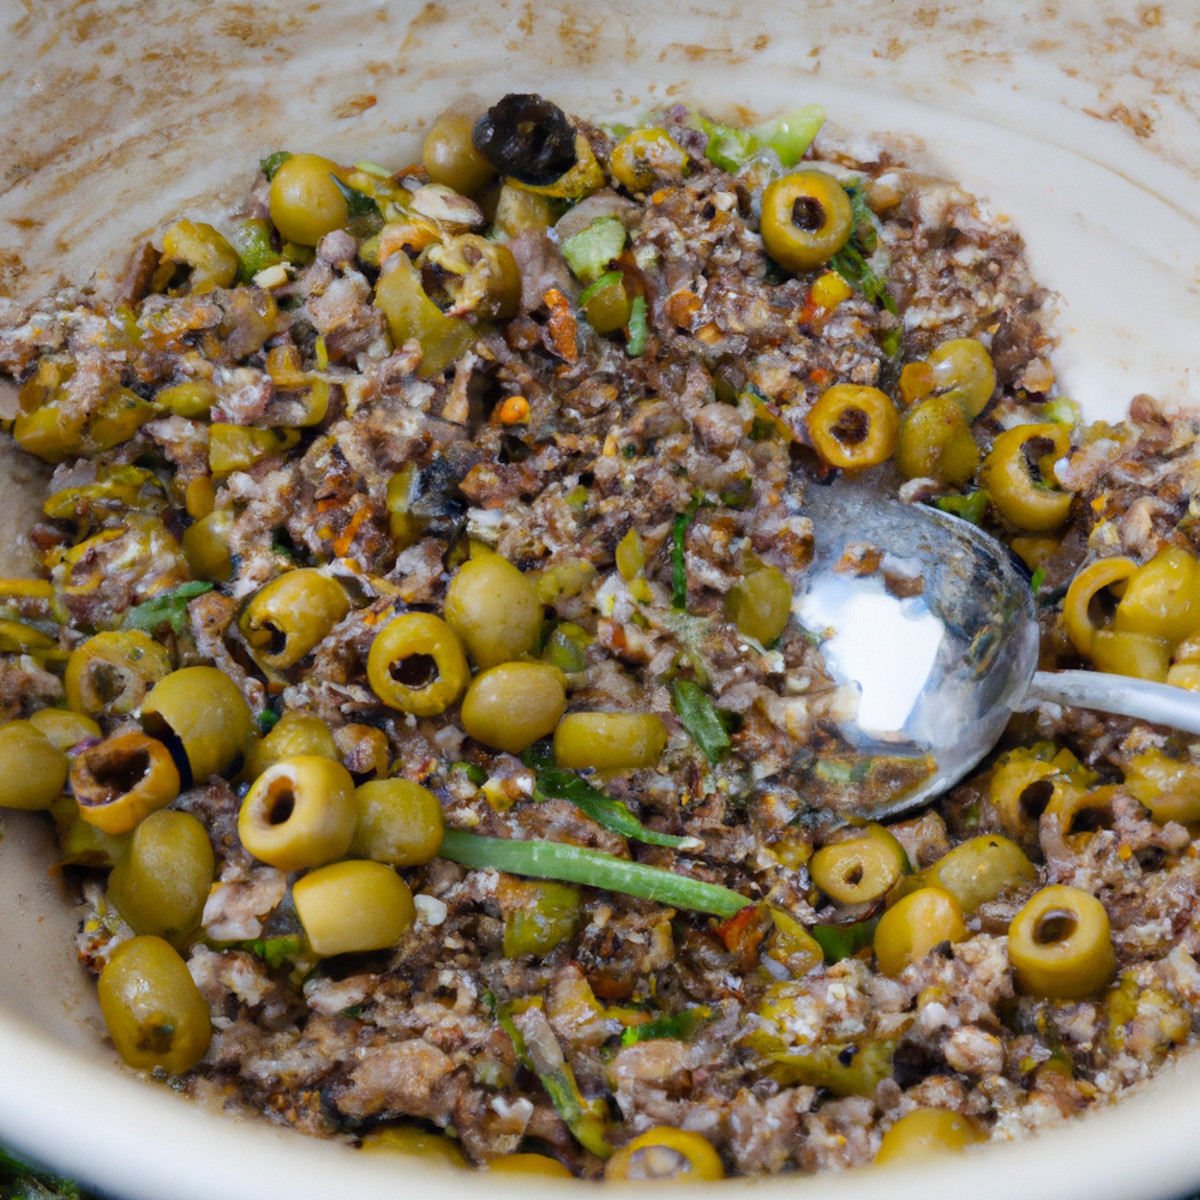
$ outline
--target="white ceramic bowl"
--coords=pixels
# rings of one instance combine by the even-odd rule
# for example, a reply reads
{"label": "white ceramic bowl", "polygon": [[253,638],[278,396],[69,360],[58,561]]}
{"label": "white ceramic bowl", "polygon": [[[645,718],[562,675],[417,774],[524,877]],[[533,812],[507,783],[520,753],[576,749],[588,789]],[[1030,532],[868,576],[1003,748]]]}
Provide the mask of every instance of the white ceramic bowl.
{"label": "white ceramic bowl", "polygon": [[[579,114],[612,116],[683,100],[725,115],[758,118],[814,101],[851,131],[905,130],[921,137],[930,167],[963,181],[1024,232],[1036,272],[1061,296],[1059,375],[1090,417],[1119,416],[1137,391],[1200,408],[1200,380],[1192,361],[1200,315],[1200,123],[1194,103],[1200,60],[1200,30],[1190,1],[1064,0],[979,6],[975,0],[845,0],[804,5],[763,0],[742,7],[696,3],[499,0],[483,5],[328,0],[316,6],[151,0],[133,6],[0,3],[0,296],[30,301],[60,278],[110,280],[134,239],[178,215],[219,216],[247,187],[260,156],[283,146],[400,165],[416,153],[422,126],[453,97],[537,89]],[[414,1187],[465,1200],[482,1179],[414,1161],[373,1158],[274,1129],[216,1117],[120,1070],[102,1039],[94,999],[71,947],[75,920],[53,875],[51,842],[40,820],[7,814],[0,849],[0,1141],[128,1200],[383,1198]],[[944,1196],[1168,1200],[1200,1189],[1200,1147],[1189,1113],[1200,1108],[1200,1054],[1116,1108],[1022,1142],[919,1168],[731,1183],[763,1195],[856,1198],[867,1188],[888,1200]],[[0,512],[0,547],[9,546],[42,476],[26,463],[11,463]],[[487,1178],[488,1190],[503,1200],[557,1184]]]}

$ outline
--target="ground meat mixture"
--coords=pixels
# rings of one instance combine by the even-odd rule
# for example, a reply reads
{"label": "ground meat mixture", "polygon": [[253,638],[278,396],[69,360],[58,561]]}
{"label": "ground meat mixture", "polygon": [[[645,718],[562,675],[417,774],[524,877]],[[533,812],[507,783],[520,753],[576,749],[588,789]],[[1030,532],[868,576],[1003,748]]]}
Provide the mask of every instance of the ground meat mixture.
{"label": "ground meat mixture", "polygon": [[[1019,235],[957,186],[921,173],[918,148],[901,139],[851,140],[825,124],[810,145],[777,143],[674,108],[633,129],[600,128],[518,95],[491,112],[488,137],[400,171],[273,154],[242,211],[214,225],[182,220],[136,253],[117,297],[64,291],[0,330],[0,367],[20,388],[15,441],[55,467],[43,519],[29,534],[44,578],[0,581],[0,735],[71,772],[5,803],[51,809],[67,875],[86,900],[79,946],[121,1054],[205,1103],[356,1144],[415,1145],[435,1134],[469,1165],[536,1151],[582,1177],[816,1171],[870,1163],[919,1111],[952,1121],[954,1145],[1019,1138],[1139,1085],[1200,1030],[1199,858],[1200,766],[1190,739],[1161,727],[1047,705],[1017,716],[978,773],[936,804],[875,824],[864,818],[915,782],[902,763],[855,756],[838,730],[851,702],[791,610],[815,537],[804,496],[844,471],[983,524],[1029,566],[1041,623],[1043,668],[1092,666],[1191,687],[1200,683],[1200,527],[1195,520],[1199,422],[1142,395],[1123,425],[1085,426],[1053,377],[1050,297],[1029,274]],[[201,1015],[132,1036],[115,973],[136,941],[183,970]],[[194,818],[213,854],[197,885],[137,847],[151,809]],[[384,781],[403,781],[427,844],[399,853],[362,815]],[[312,775],[319,798],[355,796],[344,838],[288,856]],[[332,859],[387,875],[339,911],[304,904]],[[172,679],[214,666],[232,689],[170,706]],[[881,559],[865,528],[856,571]],[[456,598],[470,572],[493,581]],[[374,904],[396,924],[380,938]]]}

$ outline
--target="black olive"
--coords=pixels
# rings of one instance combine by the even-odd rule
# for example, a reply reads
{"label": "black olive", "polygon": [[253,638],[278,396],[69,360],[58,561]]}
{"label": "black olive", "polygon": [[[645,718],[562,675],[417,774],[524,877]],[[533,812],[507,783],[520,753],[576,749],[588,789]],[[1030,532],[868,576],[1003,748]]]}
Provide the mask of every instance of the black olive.
{"label": "black olive", "polygon": [[472,134],[473,146],[501,173],[533,186],[544,186],[555,181],[576,163],[575,126],[560,108],[536,94],[508,94],[477,121]]}

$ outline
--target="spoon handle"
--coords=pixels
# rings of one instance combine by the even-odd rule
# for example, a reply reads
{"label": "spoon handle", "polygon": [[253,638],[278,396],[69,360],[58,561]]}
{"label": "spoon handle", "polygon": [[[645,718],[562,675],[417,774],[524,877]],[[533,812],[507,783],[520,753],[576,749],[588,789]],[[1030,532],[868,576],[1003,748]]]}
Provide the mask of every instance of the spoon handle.
{"label": "spoon handle", "polygon": [[1090,671],[1069,670],[1058,672],[1035,672],[1027,693],[1026,703],[1043,701],[1134,717],[1200,735],[1200,694],[1183,688],[1128,677]]}

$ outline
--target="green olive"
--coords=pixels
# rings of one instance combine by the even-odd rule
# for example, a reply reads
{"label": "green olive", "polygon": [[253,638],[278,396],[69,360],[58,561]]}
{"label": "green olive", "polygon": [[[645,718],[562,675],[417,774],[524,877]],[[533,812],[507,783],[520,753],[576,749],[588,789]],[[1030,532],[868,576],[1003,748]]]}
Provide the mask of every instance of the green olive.
{"label": "green olive", "polygon": [[226,582],[232,574],[232,560],[229,545],[229,535],[236,516],[232,509],[218,509],[197,520],[184,531],[180,540],[180,546],[192,574],[195,578],[212,582]]}
{"label": "green olive", "polygon": [[520,1152],[501,1155],[487,1162],[486,1169],[490,1171],[505,1174],[550,1176],[560,1178],[574,1178],[573,1173],[567,1166],[558,1160],[547,1155],[531,1152]]}
{"label": "green olive", "polygon": [[179,771],[167,746],[136,729],[125,728],[77,754],[70,765],[69,782],[82,819],[111,835],[130,832],[151,813],[168,805],[179,795],[181,784]]}
{"label": "green olive", "polygon": [[287,159],[278,169],[270,184],[269,197],[270,216],[283,241],[305,246],[315,246],[325,234],[344,226],[349,218],[347,201],[334,179],[340,175],[340,167],[330,159],[312,154],[297,154]]}
{"label": "green olive", "polygon": [[766,252],[785,269],[796,272],[813,269],[825,263],[846,244],[852,231],[853,216],[849,197],[840,183],[825,171],[807,169],[790,174],[772,182],[763,192],[762,203],[761,232]]}
{"label": "green olive", "polygon": [[455,107],[442,112],[434,121],[425,137],[422,152],[422,162],[432,182],[448,186],[463,195],[471,195],[478,191],[494,177],[496,168],[473,146],[472,133],[476,120],[481,114],[462,107]]}
{"label": "green olive", "polygon": [[452,319],[468,317],[485,321],[508,319],[518,314],[521,296],[521,275],[515,258],[509,247],[478,235],[467,233],[434,242],[421,254],[418,264],[423,270],[433,267],[436,281],[432,296],[435,302],[443,304],[446,315]]}
{"label": "green olive", "polygon": [[570,769],[626,770],[650,767],[657,763],[667,742],[667,729],[661,718],[654,714],[638,713],[579,712],[563,715],[554,732],[554,751],[557,765]]}
{"label": "green olive", "polygon": [[245,763],[237,778],[252,781],[270,766],[285,759],[302,755],[314,755],[341,761],[341,756],[328,723],[314,714],[289,709],[264,737],[253,742],[247,752]]}
{"label": "green olive", "polygon": [[937,946],[944,942],[957,942],[966,939],[967,932],[958,901],[948,892],[936,887],[924,887],[905,896],[885,912],[877,924],[874,939],[874,949],[879,970],[888,976],[897,977],[909,965],[922,959]]}
{"label": "green olive", "polygon": [[982,1140],[982,1136],[970,1119],[950,1110],[923,1107],[912,1110],[893,1124],[884,1134],[875,1158],[876,1163],[904,1161],[950,1152],[959,1152]]}
{"label": "green olive", "polygon": [[577,932],[582,922],[583,915],[581,895],[577,888],[562,883],[505,879],[498,894],[504,918],[503,952],[507,959],[523,954],[544,955]]}
{"label": "green olive", "polygon": [[0,777],[0,807],[27,810],[42,810],[48,808],[62,793],[67,780],[69,762],[66,755],[46,734],[30,721],[16,720],[0,726],[0,762],[5,768]]}
{"label": "green olive", "polygon": [[229,243],[212,225],[184,219],[177,222],[166,231],[163,240],[163,263],[178,263],[191,268],[187,284],[189,292],[198,293],[231,287],[236,280],[239,264],[237,253]]}
{"label": "green olive", "polygon": [[436,716],[443,712],[461,696],[470,676],[470,669],[458,637],[447,623],[433,614],[410,612],[394,617],[375,637],[368,652],[367,675],[371,688],[385,705],[421,717]]}
{"label": "green olive", "polygon": [[194,419],[208,419],[213,406],[218,400],[217,388],[209,381],[204,379],[197,379],[163,387],[155,394],[154,401],[157,406],[172,414]]}
{"label": "green olive", "polygon": [[1006,891],[1036,881],[1037,870],[1022,850],[1011,840],[1000,835],[988,834],[969,839],[945,854],[928,872],[931,881],[955,897],[965,914],[973,913],[980,905],[1001,895]]}
{"label": "green olive", "polygon": [[245,850],[260,860],[283,870],[298,870],[327,863],[346,854],[353,839],[357,817],[353,780],[342,764],[320,756],[298,756],[275,763],[259,776],[245,796],[238,818],[238,832]]}
{"label": "green olive", "polygon": [[108,834],[83,819],[77,803],[73,797],[63,794],[51,804],[49,811],[54,820],[60,851],[60,865],[76,865],[95,870],[110,870],[125,852],[132,837],[132,833]]}
{"label": "green olive", "polygon": [[370,860],[348,860],[330,864],[308,873],[293,885],[292,893],[297,912],[312,950],[323,958],[338,954],[385,949],[395,944],[413,922],[415,909],[410,889],[390,866]]}
{"label": "green olive", "polygon": [[163,938],[141,935],[119,945],[101,972],[97,987],[100,1006],[107,1030],[120,1056],[131,1066],[144,1070],[159,1068],[172,1076],[189,1070],[203,1058],[211,1039],[212,1028],[208,1006],[178,952]]}
{"label": "green olive", "polygon": [[657,1126],[637,1136],[616,1151],[605,1165],[604,1176],[606,1180],[629,1181],[667,1181],[696,1182],[724,1179],[723,1164],[716,1150],[703,1135],[689,1130],[682,1130],[667,1126]]}
{"label": "green olive", "polygon": [[879,832],[828,844],[815,851],[809,862],[809,871],[813,881],[830,899],[840,904],[855,904],[868,902],[883,896],[898,880],[905,869],[906,857],[902,848],[893,836],[877,825]]}
{"label": "green olive", "polygon": [[425,377],[438,373],[466,352],[477,339],[479,332],[471,322],[446,315],[426,293],[420,272],[405,253],[390,256],[387,271],[376,281],[375,304],[385,314],[393,343],[401,347],[412,338],[419,342],[422,356],[419,372]]}
{"label": "green olive", "polygon": [[601,335],[615,332],[629,325],[632,312],[633,301],[621,276],[614,273],[613,277],[602,277],[595,288],[589,287],[582,297],[584,316],[595,331]]}
{"label": "green olive", "polygon": [[1008,936],[1009,953],[1018,989],[1035,996],[1060,999],[1078,999],[1095,992],[1108,983],[1115,971],[1115,958],[1107,912],[1101,902],[1089,893],[1070,886],[1052,885],[1038,891],[1011,921]]}
{"label": "green olive", "polygon": [[398,1154],[416,1157],[464,1168],[468,1165],[457,1145],[446,1136],[421,1126],[406,1124],[388,1124],[374,1127],[362,1135],[361,1151],[369,1153]]}
{"label": "green olive", "polygon": [[101,726],[88,715],[67,709],[48,708],[39,710],[30,716],[29,722],[45,735],[56,748],[66,754],[82,742],[103,737]]}
{"label": "green olive", "polygon": [[980,462],[980,453],[961,405],[950,396],[931,396],[919,403],[906,414],[901,423],[895,462],[906,478],[932,478],[944,483],[960,486],[972,478]]}
{"label": "green olive", "polygon": [[441,845],[444,829],[442,808],[436,796],[422,785],[400,778],[371,780],[358,786],[354,794],[357,811],[357,823],[350,851],[352,855],[369,858],[396,866],[415,866],[429,862],[437,853]]}
{"label": "green olive", "polygon": [[109,874],[107,896],[136,933],[166,936],[187,934],[198,927],[215,871],[214,855],[204,824],[192,814],[168,808],[148,815],[133,832],[129,846]]}
{"label": "green olive", "polygon": [[610,155],[609,168],[614,180],[633,193],[647,193],[661,177],[675,183],[688,172],[688,153],[662,128],[647,128],[633,131],[615,145]]}
{"label": "green olive", "polygon": [[790,617],[793,597],[792,587],[779,570],[769,565],[761,565],[745,573],[740,580],[731,587],[725,598],[725,614],[743,636],[752,638],[765,647],[781,636]]}
{"label": "green olive", "polygon": [[545,663],[509,662],[489,668],[475,678],[464,696],[461,709],[461,722],[468,735],[486,746],[516,755],[554,730],[565,709],[566,697],[564,675],[555,668]]}
{"label": "green olive", "polygon": [[482,669],[515,659],[532,652],[536,646],[543,622],[543,607],[534,584],[517,568],[500,555],[485,551],[473,555],[456,571],[447,589],[444,610],[445,621],[458,636],[471,660]]}
{"label": "green olive", "polygon": [[130,713],[140,705],[149,689],[171,672],[172,663],[168,651],[143,631],[105,631],[90,637],[69,654],[64,677],[64,686],[68,707],[91,716],[117,716]]}
{"label": "green olive", "polygon": [[311,652],[349,611],[349,601],[344,590],[338,582],[314,568],[300,568],[288,571],[261,588],[249,601],[239,621],[239,628],[255,660],[268,669],[284,670],[294,665]]}
{"label": "green olive", "polygon": [[932,370],[933,382],[938,394],[951,398],[958,404],[968,421],[980,416],[996,388],[996,374],[990,353],[978,340],[971,338],[953,338],[941,343],[931,352],[926,360]]}
{"label": "green olive", "polygon": [[226,771],[245,754],[254,733],[254,718],[243,696],[231,679],[214,667],[196,666],[182,668],[166,676],[153,687],[142,707],[144,729],[153,736],[177,739],[190,769],[191,781],[198,783]]}

